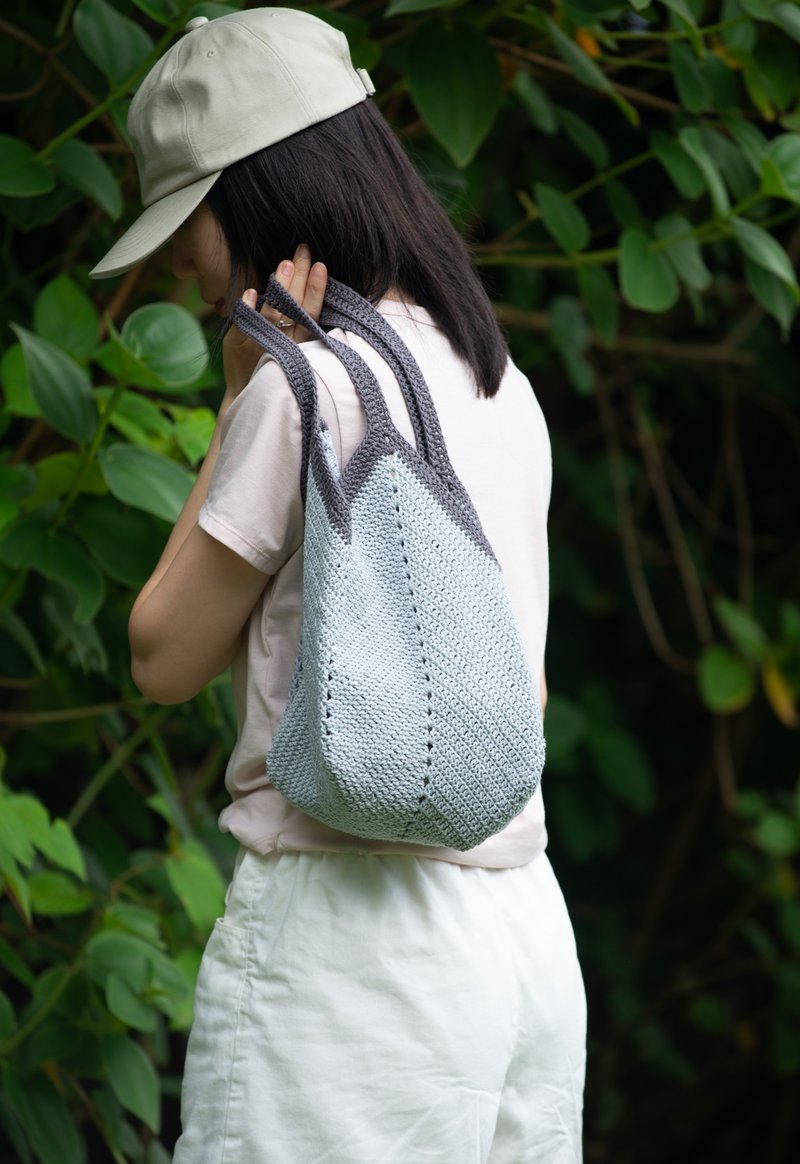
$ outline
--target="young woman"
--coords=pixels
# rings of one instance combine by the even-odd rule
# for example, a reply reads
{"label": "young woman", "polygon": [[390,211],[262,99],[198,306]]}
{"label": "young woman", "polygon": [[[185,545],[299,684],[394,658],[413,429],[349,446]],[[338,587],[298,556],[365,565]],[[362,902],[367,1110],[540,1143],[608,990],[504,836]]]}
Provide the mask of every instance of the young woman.
{"label": "young woman", "polygon": [[[300,633],[303,543],[300,415],[285,374],[233,326],[223,341],[225,390],[207,459],[152,577],[136,600],[130,622],[133,676],[142,693],[165,704],[189,699],[230,664],[238,713],[238,737],[225,780],[232,799],[219,820],[242,844],[225,906],[203,957],[185,1073],[177,1164],[572,1164],[580,1160],[585,1050],[585,998],[570,919],[547,855],[541,788],[508,827],[469,851],[366,840],[334,831],[294,807],[271,785],[264,759],[285,706]],[[543,663],[548,602],[546,521],[552,471],[546,425],[529,383],[515,367],[462,242],[372,103],[370,77],[352,67],[343,36],[310,15],[286,9],[258,9],[188,25],[187,33],[151,71],[134,99],[129,122],[147,210],[93,272],[97,277],[123,272],[171,238],[175,276],[197,280],[202,298],[226,316],[239,296],[252,307],[271,272],[317,320],[329,274],[371,300],[412,351],[430,389],[453,466],[470,495],[504,576],[531,670],[545,699]],[[342,467],[365,434],[364,412],[343,366],[328,349],[267,307],[262,314],[302,346],[315,374],[320,407]],[[412,444],[413,430],[397,381],[383,359],[357,335],[336,331],[373,368],[396,426]]]}

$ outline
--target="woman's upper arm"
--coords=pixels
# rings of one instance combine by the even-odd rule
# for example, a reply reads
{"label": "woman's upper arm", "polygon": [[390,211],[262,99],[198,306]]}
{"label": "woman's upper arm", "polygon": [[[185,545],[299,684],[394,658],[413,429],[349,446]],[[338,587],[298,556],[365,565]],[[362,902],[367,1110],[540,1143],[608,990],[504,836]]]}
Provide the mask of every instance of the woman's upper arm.
{"label": "woman's upper arm", "polygon": [[196,525],[187,537],[167,572],[148,596],[132,613],[129,628],[134,682],[145,696],[159,703],[176,703],[190,699],[230,664],[236,652],[242,631],[269,577]]}

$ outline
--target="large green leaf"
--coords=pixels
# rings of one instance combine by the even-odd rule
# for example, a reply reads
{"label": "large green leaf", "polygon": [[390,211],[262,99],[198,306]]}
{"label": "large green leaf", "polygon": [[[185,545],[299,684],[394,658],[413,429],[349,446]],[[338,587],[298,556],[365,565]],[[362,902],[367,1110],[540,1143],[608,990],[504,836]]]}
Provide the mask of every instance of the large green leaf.
{"label": "large green leaf", "polygon": [[681,145],[695,162],[702,173],[709,191],[714,207],[718,215],[727,215],[730,209],[730,201],[726,190],[713,159],[707,152],[700,130],[695,126],[688,126],[679,131],[679,138]]}
{"label": "large green leaf", "polygon": [[650,138],[651,147],[678,191],[682,196],[693,200],[700,197],[706,187],[703,173],[697,164],[686,152],[679,141],[661,131],[654,131]]}
{"label": "large green leaf", "polygon": [[156,22],[166,25],[171,24],[187,7],[186,0],[132,0],[138,8]]}
{"label": "large green leaf", "polygon": [[[39,461],[35,464],[36,478],[36,487],[23,501],[23,509],[33,510],[69,492],[72,488],[82,467],[83,459],[80,453],[74,450],[54,454]],[[96,464],[92,462],[80,477],[80,492],[103,494],[108,490]]]}
{"label": "large green leaf", "polygon": [[461,0],[391,0],[384,14],[386,18],[399,14],[410,13],[446,7],[452,7]]}
{"label": "large green leaf", "polygon": [[107,497],[87,499],[79,506],[72,527],[87,547],[100,568],[114,580],[129,587],[140,588],[151,574],[163,548],[163,534],[150,515],[137,508],[121,513],[119,502]]}
{"label": "large green leaf", "polygon": [[786,2],[777,4],[771,11],[771,18],[789,37],[800,43],[800,10],[796,0],[792,3]]}
{"label": "large green leaf", "polygon": [[763,661],[769,642],[766,633],[753,615],[743,606],[723,596],[718,596],[713,604],[716,615],[734,643],[745,656],[756,662]]}
{"label": "large green leaf", "polygon": [[800,289],[797,284],[793,265],[789,256],[776,238],[764,229],[751,221],[733,216],[729,220],[736,240],[744,254],[758,265],[763,267],[785,283],[800,301]]}
{"label": "large green leaf", "polygon": [[744,267],[747,284],[758,302],[779,324],[784,342],[788,339],[791,326],[797,311],[797,305],[786,283],[760,265],[745,257]]}
{"label": "large green leaf", "polygon": [[592,163],[596,169],[601,170],[611,165],[611,157],[608,144],[600,134],[582,118],[573,111],[563,106],[557,106],[558,121],[576,146]]}
{"label": "large green leaf", "polygon": [[94,431],[97,420],[96,408],[91,394],[89,377],[85,370],[63,351],[52,343],[16,324],[10,324],[21,343],[31,392],[47,421],[61,434],[77,441],[88,441]]}
{"label": "large green leaf", "polygon": [[140,995],[135,992],[124,978],[115,971],[109,975],[106,987],[106,1000],[109,1010],[127,1025],[137,1030],[152,1031],[156,1029],[158,1024],[158,1014],[154,1007],[141,999]]}
{"label": "large green leaf", "polygon": [[674,40],[670,43],[669,54],[674,79],[680,100],[685,107],[693,113],[697,113],[710,107],[712,96],[711,89],[701,64],[690,47],[684,41]]}
{"label": "large green leaf", "polygon": [[208,932],[223,911],[225,886],[217,868],[201,844],[195,840],[187,839],[179,851],[166,859],[165,866],[170,885],[180,900],[193,924],[203,932]]}
{"label": "large green leaf", "polygon": [[577,278],[581,296],[585,303],[593,324],[602,341],[608,347],[612,346],[617,336],[619,323],[619,309],[616,285],[605,269],[598,264],[580,266],[577,271]]}
{"label": "large green leaf", "polygon": [[24,353],[20,343],[12,344],[4,353],[0,365],[0,377],[2,381],[5,408],[15,416],[38,417],[42,415],[41,409],[31,393]]}
{"label": "large green leaf", "polygon": [[587,741],[599,774],[607,787],[618,799],[641,812],[651,811],[655,800],[655,787],[652,773],[645,752],[636,739],[627,732],[610,724],[595,724],[587,735]]}
{"label": "large green leaf", "polygon": [[27,198],[42,194],[52,190],[55,184],[52,173],[46,164],[36,158],[33,150],[28,144],[18,139],[5,135],[0,135],[0,194],[17,198]]}
{"label": "large green leaf", "polygon": [[624,231],[620,239],[619,278],[623,297],[633,307],[650,312],[665,312],[677,302],[680,292],[678,281],[673,268],[664,254],[653,250],[651,241],[643,231],[637,228],[631,228]]}
{"label": "large green leaf", "polygon": [[89,623],[101,606],[105,593],[103,576],[76,540],[65,531],[50,529],[45,523],[29,517],[11,528],[0,543],[0,559],[13,567],[33,569],[50,579],[62,582],[76,593],[75,618],[80,623]]}
{"label": "large green leaf", "polygon": [[29,879],[32,913],[48,916],[59,916],[83,913],[90,907],[94,899],[94,893],[85,887],[77,885],[72,879],[60,872],[48,870],[42,870],[33,874]]}
{"label": "large green leaf", "polygon": [[708,708],[720,714],[729,714],[740,710],[752,700],[755,690],[755,681],[751,669],[741,657],[726,648],[715,645],[706,649],[701,657],[698,672],[699,689],[703,701]]}
{"label": "large green leaf", "polygon": [[684,236],[680,241],[671,243],[663,252],[679,276],[687,286],[699,291],[706,290],[711,284],[713,277],[703,259],[702,252],[696,237],[692,237],[692,224],[681,215],[672,213],[656,221],[656,235],[661,241]]}
{"label": "large green leaf", "polygon": [[796,133],[781,134],[772,139],[764,150],[761,163],[762,190],[766,194],[784,198],[796,203],[800,203],[800,134]]}
{"label": "large green leaf", "polygon": [[39,294],[34,305],[34,329],[43,338],[66,351],[79,361],[87,361],[97,347],[98,314],[89,298],[73,281],[67,274],[61,274],[46,284]]}
{"label": "large green leaf", "polygon": [[100,466],[109,489],[119,500],[174,523],[180,513],[191,489],[194,479],[193,475],[180,465],[148,449],[119,443],[115,443],[99,451]]}
{"label": "large green leaf", "polygon": [[73,28],[76,40],[86,55],[115,87],[131,78],[138,70],[153,49],[153,42],[141,26],[121,14],[105,0],[81,0],[73,16]]}
{"label": "large green leaf", "polygon": [[449,153],[457,165],[462,167],[468,164],[489,132],[498,110],[502,94],[500,70],[496,55],[485,36],[474,25],[459,21],[451,23],[435,20],[422,24],[409,46],[408,81],[414,103],[433,134]]}
{"label": "large green leaf", "polygon": [[103,1040],[103,1057],[109,1080],[115,1095],[124,1108],[138,1117],[153,1131],[158,1133],[160,1125],[160,1092],[158,1076],[152,1063],[138,1043],[123,1035],[108,1035]]}
{"label": "large green leaf", "polygon": [[99,357],[104,369],[127,383],[142,387],[174,391],[190,387],[205,370],[208,362],[208,348],[199,321],[185,309],[175,304],[159,303],[147,305],[134,311],[126,320],[119,334],[112,332],[112,338]]}
{"label": "large green leaf", "polygon": [[57,174],[67,185],[92,199],[99,206],[115,221],[121,216],[123,205],[122,191],[117,179],[104,159],[86,143],[75,137],[59,146],[53,155],[53,163]]}
{"label": "large green leaf", "polygon": [[38,1072],[22,1080],[9,1064],[5,1070],[3,1080],[4,1090],[13,1110],[24,1128],[40,1164],[85,1164],[86,1156],[83,1141],[70,1112],[66,1099],[43,1073]]}
{"label": "large green leaf", "polygon": [[552,236],[565,251],[574,253],[583,250],[590,242],[590,230],[585,217],[577,205],[556,189],[543,183],[534,183],[534,195],[545,225]]}

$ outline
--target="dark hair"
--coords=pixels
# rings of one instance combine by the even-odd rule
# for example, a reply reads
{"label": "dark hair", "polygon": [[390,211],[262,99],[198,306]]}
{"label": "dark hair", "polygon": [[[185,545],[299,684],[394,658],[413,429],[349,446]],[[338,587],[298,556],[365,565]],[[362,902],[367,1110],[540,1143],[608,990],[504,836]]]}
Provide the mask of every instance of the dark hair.
{"label": "dark hair", "polygon": [[376,303],[393,287],[407,300],[425,307],[475,374],[478,391],[490,397],[497,392],[508,358],[507,347],[488,298],[472,264],[466,244],[416,170],[372,100],[364,102],[226,167],[209,193],[207,200],[225,235],[232,256],[231,294],[239,294],[253,278],[263,287],[281,260],[291,256],[299,243],[308,243],[314,259],[325,263],[330,275]]}

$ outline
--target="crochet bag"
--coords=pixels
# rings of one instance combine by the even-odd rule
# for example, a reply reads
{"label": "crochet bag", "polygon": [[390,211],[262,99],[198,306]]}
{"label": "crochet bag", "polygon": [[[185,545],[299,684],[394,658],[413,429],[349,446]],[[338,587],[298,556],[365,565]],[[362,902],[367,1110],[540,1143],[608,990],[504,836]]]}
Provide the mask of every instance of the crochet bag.
{"label": "crochet bag", "polygon": [[[295,806],[335,829],[366,838],[469,850],[503,828],[524,806],[537,788],[545,758],[541,709],[499,567],[471,501],[450,463],[429,390],[411,353],[396,332],[370,303],[345,286],[330,279],[319,327],[273,277],[261,299],[306,328],[332,350],[347,370],[366,413],[367,433],[341,472],[330,434],[319,412],[315,376],[300,347],[243,302],[235,308],[231,319],[283,367],[301,410],[303,441],[301,484],[305,509],[302,630],[287,705],[266,761],[270,780]],[[323,330],[338,327],[362,337],[384,358],[398,379],[414,430],[416,449],[395,428],[374,373],[355,351]]]}

